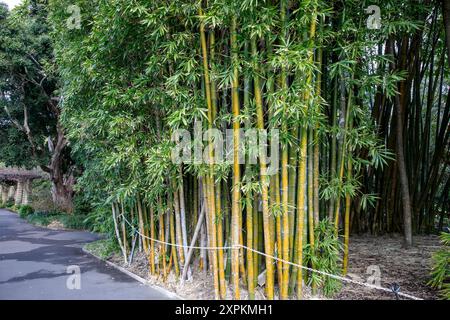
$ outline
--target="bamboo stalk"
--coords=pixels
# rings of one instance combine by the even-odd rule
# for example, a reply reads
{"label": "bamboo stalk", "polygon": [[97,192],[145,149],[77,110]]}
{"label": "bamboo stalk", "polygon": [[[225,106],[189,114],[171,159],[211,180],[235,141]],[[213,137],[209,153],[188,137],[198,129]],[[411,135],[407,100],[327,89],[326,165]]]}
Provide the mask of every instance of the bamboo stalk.
{"label": "bamboo stalk", "polygon": [[[260,250],[260,241],[259,232],[260,226],[259,219],[260,221],[258,210],[257,211],[258,201],[256,197],[255,196],[253,207],[253,214],[252,212],[253,218],[253,229],[252,227],[253,233],[253,249],[258,250]],[[259,273],[259,265],[260,265],[259,261],[261,257],[260,255],[255,256],[255,255],[252,256],[253,262],[253,278],[254,288],[257,284],[257,280]]]}
{"label": "bamboo stalk", "polygon": [[[124,248],[124,253],[125,257],[129,254],[127,253],[128,249],[128,244],[126,228],[125,221],[125,213],[123,203],[121,203],[121,212],[122,220],[121,224],[122,234],[122,241]],[[125,262],[127,262],[127,258],[126,257],[125,260]]]}
{"label": "bamboo stalk", "polygon": [[[343,138],[342,147],[341,147],[339,163],[339,182],[342,183],[344,174],[344,164],[346,151],[347,141],[347,133],[349,126],[350,114],[353,92],[354,91],[350,89],[347,104],[345,114],[345,120]],[[335,231],[336,235],[339,230],[339,222],[340,200],[340,196],[338,196],[336,201],[334,217]],[[352,76],[352,82],[353,80],[353,74]]]}
{"label": "bamboo stalk", "polygon": [[[289,154],[289,146],[287,142],[283,140],[282,144],[281,167],[281,181],[282,203],[282,257],[284,261],[289,261],[290,257],[290,250],[289,246],[290,242],[290,237],[289,230],[290,232],[289,219],[289,178],[288,174]],[[284,300],[288,299],[289,269],[290,267],[288,263],[283,263],[282,268],[283,270],[280,294],[280,298]],[[287,20],[286,16],[288,8],[287,7],[287,0],[280,0],[280,15],[282,34],[283,39],[287,39]],[[283,108],[287,107],[285,103],[285,97],[287,89],[287,72],[286,67],[282,67],[280,74],[280,88],[282,91],[282,99],[284,103]],[[285,118],[281,125],[283,134],[287,134],[289,129],[288,124],[288,120]]]}
{"label": "bamboo stalk", "polygon": [[141,236],[143,246],[145,254],[148,254],[148,249],[149,251],[147,240],[144,236],[145,236],[144,225],[144,218],[141,201],[141,200],[138,194],[136,199],[137,203],[137,207],[139,224],[139,229]]}
{"label": "bamboo stalk", "polygon": [[[260,170],[261,192],[263,216],[264,240],[265,253],[267,254],[266,259],[266,292],[268,300],[273,300],[274,294],[273,259],[269,256],[273,255],[272,239],[270,229],[270,222],[268,185],[268,181],[266,159],[260,159]],[[260,131],[264,129],[264,121],[262,101],[260,80],[258,74],[256,73],[253,78],[254,82],[254,90],[257,119],[257,127]],[[254,37],[251,41],[252,56],[256,56],[257,53],[256,40]],[[255,66],[257,72],[259,66]]]}
{"label": "bamboo stalk", "polygon": [[184,265],[184,250],[181,246],[183,243],[182,238],[181,223],[181,219],[179,203],[179,195],[177,187],[175,184],[175,180],[172,180],[173,196],[173,205],[175,220],[175,233],[176,241],[175,243],[180,246],[177,246],[177,249],[179,257],[180,268]]}
{"label": "bamboo stalk", "polygon": [[165,251],[166,246],[162,243],[165,242],[165,231],[164,216],[164,212],[163,212],[161,196],[158,196],[158,205],[159,225],[159,231],[161,244],[160,245],[160,250],[162,258],[163,278],[166,278],[167,274],[166,263],[166,249]]}
{"label": "bamboo stalk", "polygon": [[[172,200],[170,196],[169,195],[168,202],[169,200],[168,210],[170,218],[169,222],[170,228],[170,234],[171,242],[174,243],[178,243],[175,229],[175,225],[174,218],[175,214],[172,210]],[[168,268],[170,271],[172,260],[173,258],[173,262],[175,269],[175,274],[178,278],[179,272],[179,267],[178,262],[177,251],[175,246],[171,246],[171,258],[169,262],[169,268]]]}
{"label": "bamboo stalk", "polygon": [[150,211],[150,255],[149,260],[150,258],[150,271],[153,276],[155,273],[155,248],[154,244],[155,234],[154,215],[154,211],[153,206],[150,205],[149,209]]}
{"label": "bamboo stalk", "polygon": [[[313,134],[313,193],[314,201],[313,199],[314,215],[314,223],[316,227],[319,223],[320,212],[319,203],[319,197],[320,199],[319,190],[319,176],[320,172],[319,165],[319,156],[320,152],[319,147],[319,122],[315,126]],[[321,95],[321,90],[322,74],[320,69],[316,76],[315,96],[320,97]],[[322,48],[319,47],[317,57],[317,64],[321,69],[322,63]],[[319,108],[317,105],[315,113],[321,113]]]}
{"label": "bamboo stalk", "polygon": [[[247,241],[246,245],[249,249],[254,247],[253,240],[253,208],[251,196],[250,191],[246,194],[246,215],[247,237]],[[254,262],[253,251],[247,250],[247,268],[248,282],[247,280],[248,285],[249,299],[254,301],[255,295],[254,269]]]}
{"label": "bamboo stalk", "polygon": [[[209,208],[209,212],[208,216],[210,221],[209,228],[210,241],[212,246],[216,246],[217,238],[217,232],[215,224],[216,210],[215,200],[213,167],[214,161],[214,155],[211,143],[208,152],[210,168],[209,175],[205,180],[205,191],[208,197]],[[211,129],[213,125],[213,118],[215,113],[211,91],[211,84],[209,75],[208,58],[206,36],[203,20],[200,25],[200,36],[203,61],[204,76],[206,99],[208,110],[208,127]],[[220,292],[218,274],[217,251],[215,250],[211,253],[215,291],[215,298],[219,300]],[[199,8],[199,15],[203,16],[202,8]],[[216,99],[214,99],[215,104]]]}
{"label": "bamboo stalk", "polygon": [[[239,222],[241,213],[240,208],[240,168],[239,164],[240,128],[239,119],[240,109],[238,88],[239,88],[238,60],[237,49],[237,37],[236,33],[237,26],[236,17],[232,17],[231,32],[230,42],[232,50],[233,69],[232,92],[233,129],[233,184],[232,215],[232,246],[239,246],[239,232],[240,234]],[[239,281],[239,250],[235,248],[232,252],[232,274],[234,290],[234,298],[239,301],[240,298]]]}
{"label": "bamboo stalk", "polygon": [[[307,129],[303,126],[301,130],[301,136],[299,158],[299,162],[297,192],[297,234],[296,236],[297,240],[297,244],[296,248],[297,252],[297,264],[301,266],[303,265],[303,234],[305,211],[305,192],[306,175],[307,153]],[[298,267],[297,274],[297,298],[302,300],[303,294],[303,269]]]}
{"label": "bamboo stalk", "polygon": [[[308,160],[307,162],[308,140],[308,131],[306,126],[304,123],[301,128],[301,135],[299,159],[299,168],[297,196],[298,201],[297,204],[298,215],[297,226],[297,264],[303,265],[303,236],[305,209],[306,171]],[[311,64],[314,62],[313,47],[316,29],[316,12],[314,9],[313,17],[310,26],[309,37],[312,42],[309,52],[309,61]],[[303,271],[300,267],[297,271],[297,296],[300,300],[303,296],[303,288],[302,284],[303,276]],[[307,87],[312,83],[312,72],[308,70],[307,81]],[[310,89],[307,89],[304,96],[306,104],[309,100],[311,95]],[[314,232],[310,229],[310,234]]]}
{"label": "bamboo stalk", "polygon": [[181,282],[185,280],[187,276],[187,272],[194,250],[192,247],[195,246],[196,242],[202,226],[204,222],[205,212],[205,207],[203,204],[202,207],[196,227],[193,234],[189,249],[186,256],[185,263],[182,274],[181,278]]}
{"label": "bamboo stalk", "polygon": [[116,204],[114,203],[112,203],[112,210],[114,226],[117,239],[120,248],[124,257],[124,260],[126,264],[127,262],[127,258],[126,251],[122,242],[121,237],[119,231],[118,224],[117,220],[118,220],[117,214],[118,208],[116,208]]}
{"label": "bamboo stalk", "polygon": [[[289,222],[288,191],[288,149],[287,145],[284,145],[284,149],[282,151],[282,160],[281,158],[282,166],[282,206],[283,211],[282,220],[282,257],[284,261],[289,261]],[[288,298],[289,269],[289,263],[283,263],[283,282],[282,282],[280,298],[284,300]],[[283,129],[287,131],[287,128]]]}
{"label": "bamboo stalk", "polygon": [[[343,268],[343,276],[347,275],[348,265],[349,245],[350,219],[351,202],[351,198],[350,194],[347,193],[345,199],[345,203],[346,209],[345,207],[344,234],[344,245]],[[352,163],[350,157],[347,162],[347,180],[350,180],[352,177]]]}
{"label": "bamboo stalk", "polygon": [[[314,247],[314,227],[315,229],[314,221],[314,212],[315,208],[313,206],[313,149],[311,143],[308,147],[308,152],[309,156],[307,161],[308,165],[307,174],[308,179],[307,186],[308,219],[308,225],[309,241],[311,246]],[[309,141],[312,141],[313,135],[313,131],[311,128],[309,131]]]}
{"label": "bamboo stalk", "polygon": [[[223,217],[221,199],[221,185],[220,182],[216,189],[216,197],[217,215],[218,213],[217,220],[217,247],[224,247],[223,236]],[[227,289],[225,280],[224,261],[223,249],[217,250],[219,284],[220,288],[220,295],[221,299],[226,299],[226,289]]]}
{"label": "bamboo stalk", "polygon": [[183,248],[184,257],[186,256],[187,252],[187,237],[186,216],[186,209],[184,195],[184,185],[182,168],[181,166],[179,176],[180,174],[179,180],[180,180],[178,193],[179,192],[180,215],[181,221],[181,232],[182,242],[184,247]]}

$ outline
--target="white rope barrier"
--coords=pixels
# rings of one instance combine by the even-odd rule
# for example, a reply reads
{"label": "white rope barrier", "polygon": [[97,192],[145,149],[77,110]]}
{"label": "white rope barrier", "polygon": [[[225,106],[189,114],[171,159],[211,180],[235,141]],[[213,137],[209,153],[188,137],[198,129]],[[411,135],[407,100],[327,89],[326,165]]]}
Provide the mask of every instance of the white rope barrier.
{"label": "white rope barrier", "polygon": [[[230,249],[234,250],[241,249],[245,249],[280,262],[291,265],[295,267],[327,276],[331,278],[358,285],[390,293],[393,293],[392,289],[387,288],[371,284],[362,282],[345,277],[329,273],[319,270],[304,266],[288,261],[279,258],[254,249],[248,247],[240,244],[233,246],[216,247],[188,246],[166,242],[151,238],[139,232],[139,230],[128,221],[122,213],[118,217],[122,217],[127,224],[137,233],[142,237],[153,241],[162,244],[176,247],[180,247],[189,249],[220,250],[226,250]],[[422,300],[424,299],[415,296],[400,292],[394,292],[396,295],[404,297],[413,300]]]}

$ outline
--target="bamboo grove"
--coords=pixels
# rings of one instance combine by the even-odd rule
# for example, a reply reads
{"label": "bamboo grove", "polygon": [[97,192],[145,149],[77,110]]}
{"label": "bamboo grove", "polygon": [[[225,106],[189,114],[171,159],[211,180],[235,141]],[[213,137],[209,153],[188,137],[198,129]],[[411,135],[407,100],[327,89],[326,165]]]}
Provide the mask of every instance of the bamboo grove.
{"label": "bamboo grove", "polygon": [[[303,298],[306,292],[333,294],[341,286],[336,280],[295,267],[292,263],[339,275],[348,273],[351,233],[405,233],[405,245],[412,245],[411,234],[434,231],[436,220],[442,224],[449,211],[448,202],[450,178],[448,154],[450,103],[448,92],[449,51],[449,18],[439,1],[371,1],[269,0],[79,1],[49,1],[49,14],[63,99],[61,116],[74,157],[84,168],[76,186],[108,217],[105,229],[113,233],[126,261],[137,241],[148,257],[149,272],[163,280],[173,273],[181,282],[203,272],[212,278],[215,298],[254,299],[259,287],[267,299]],[[234,162],[215,161],[216,150],[209,146],[214,137],[209,135],[193,140],[192,148],[201,148],[209,161],[176,164],[171,161],[174,131],[183,129],[193,133],[200,129],[232,130],[233,147],[230,156]],[[239,129],[278,129],[279,137],[268,134],[269,142],[279,138],[279,169],[272,173],[264,161],[239,163],[238,158],[250,158],[248,150],[239,147]],[[380,28],[369,28],[366,7],[374,4],[380,6],[382,19]],[[67,5],[80,7],[81,25],[80,29],[67,27]]]}

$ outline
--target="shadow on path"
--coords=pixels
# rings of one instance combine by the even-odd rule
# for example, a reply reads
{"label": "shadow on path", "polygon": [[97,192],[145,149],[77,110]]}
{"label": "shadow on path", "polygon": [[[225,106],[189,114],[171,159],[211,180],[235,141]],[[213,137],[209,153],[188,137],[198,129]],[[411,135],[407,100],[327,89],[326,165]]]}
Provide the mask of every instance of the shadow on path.
{"label": "shadow on path", "polygon": [[[169,296],[156,289],[143,285],[127,275],[113,268],[82,251],[83,244],[100,239],[98,235],[92,233],[80,231],[67,231],[51,230],[30,225],[20,218],[14,213],[0,209],[0,299],[170,299]],[[71,284],[77,275],[67,270],[70,265],[79,268],[81,289],[69,289],[67,283]]]}

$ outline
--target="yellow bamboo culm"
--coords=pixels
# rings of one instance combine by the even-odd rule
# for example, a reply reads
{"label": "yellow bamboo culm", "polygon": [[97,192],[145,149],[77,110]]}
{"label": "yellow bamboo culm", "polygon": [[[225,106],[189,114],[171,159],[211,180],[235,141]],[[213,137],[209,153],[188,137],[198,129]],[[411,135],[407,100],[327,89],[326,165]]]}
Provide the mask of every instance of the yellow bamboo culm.
{"label": "yellow bamboo culm", "polygon": [[[343,276],[347,275],[348,267],[349,244],[350,221],[351,200],[351,196],[347,192],[345,199],[345,205],[344,230],[344,245],[343,268]],[[350,158],[349,158],[347,162],[347,178],[349,181],[352,177],[352,162]]]}
{"label": "yellow bamboo culm", "polygon": [[127,259],[128,247],[128,242],[126,229],[125,220],[125,213],[123,204],[121,201],[121,210],[122,220],[121,224],[122,234],[122,239],[124,250],[124,254],[126,259]]}
{"label": "yellow bamboo culm", "polygon": [[163,273],[163,278],[165,279],[167,275],[166,260],[166,248],[164,244],[165,240],[165,233],[164,235],[165,230],[164,217],[164,213],[162,207],[162,200],[160,196],[158,196],[158,204],[159,224],[159,232],[161,244],[160,245],[160,251],[162,263]]}
{"label": "yellow bamboo culm", "polygon": [[[240,209],[240,176],[239,153],[239,149],[240,139],[239,135],[240,128],[239,117],[240,111],[239,98],[239,94],[238,90],[239,86],[237,59],[237,39],[236,30],[237,26],[236,17],[232,17],[231,34],[231,44],[233,65],[232,96],[233,128],[233,180],[232,219],[232,246],[239,246],[240,235],[239,224],[241,212]],[[232,275],[234,291],[234,299],[239,300],[240,298],[239,281],[239,250],[235,249],[232,252]]]}
{"label": "yellow bamboo culm", "polygon": [[[306,179],[307,181],[306,170],[308,163],[308,131],[306,126],[304,123],[301,128],[301,135],[299,159],[299,169],[297,191],[297,208],[298,212],[297,223],[297,265],[303,265],[303,242],[305,210]],[[311,47],[308,54],[310,64],[314,63],[314,46],[313,48],[316,29],[316,11],[314,11],[310,27],[309,35],[311,42]],[[300,300],[303,296],[303,273],[301,268],[299,268],[297,274],[297,296]],[[312,219],[309,219],[310,223],[310,241],[312,241],[311,245],[313,245],[314,239],[313,223],[311,226]],[[307,77],[307,83],[306,87],[308,88],[312,82],[313,75],[311,71],[309,71]],[[307,89],[304,95],[305,102],[308,103],[311,93],[309,89]]]}
{"label": "yellow bamboo culm", "polygon": [[[253,248],[253,208],[251,195],[249,190],[246,196],[246,217],[247,235],[246,244],[248,248]],[[247,255],[246,257],[247,259],[247,267],[248,285],[249,299],[254,301],[255,295],[254,268],[253,253],[250,249],[246,251]]]}
{"label": "yellow bamboo culm", "polygon": [[[260,159],[260,173],[261,189],[262,205],[263,217],[264,243],[265,251],[268,256],[266,256],[266,289],[267,299],[273,300],[274,296],[274,276],[273,259],[269,256],[273,256],[273,251],[272,238],[270,230],[270,219],[269,204],[268,181],[266,159]],[[264,129],[264,121],[262,100],[260,79],[257,71],[254,77],[254,90],[257,119],[257,126],[260,130]],[[251,41],[251,47],[253,56],[256,56],[257,52],[256,40],[254,37]]]}
{"label": "yellow bamboo culm", "polygon": [[[216,189],[216,195],[217,217],[217,247],[224,247],[223,236],[223,221],[221,203],[221,193],[220,182],[219,185]],[[221,299],[225,299],[227,290],[225,278],[224,265],[224,259],[223,248],[218,250],[218,263],[219,275],[220,295]]]}
{"label": "yellow bamboo culm", "polygon": [[[282,256],[284,261],[289,261],[289,222],[288,191],[288,147],[289,146],[285,145],[282,151],[282,189],[282,207],[283,211],[282,220]],[[283,263],[283,280],[281,288],[281,294],[280,296],[282,300],[288,299],[289,269],[289,263]]]}
{"label": "yellow bamboo culm", "polygon": [[[305,211],[305,194],[307,155],[307,130],[303,127],[301,131],[301,136],[299,158],[298,180],[297,189],[297,242],[296,246],[297,254],[297,265],[303,265],[303,242]],[[297,296],[300,300],[303,296],[303,268],[298,268],[297,275]]]}
{"label": "yellow bamboo culm", "polygon": [[[314,191],[314,224],[318,226],[319,220],[319,212],[320,214],[319,201],[320,196],[319,193],[319,152],[320,154],[319,145],[319,123],[317,123],[314,129],[313,141],[314,145],[313,161],[314,163],[313,167],[314,175],[313,179],[314,179],[313,183]],[[315,95],[320,98],[321,95],[321,80],[322,74],[319,69],[319,71],[316,76],[316,90]],[[317,64],[319,68],[321,68],[322,62],[322,49],[319,47],[317,57]],[[321,112],[317,106],[315,112],[318,113]]]}
{"label": "yellow bamboo culm", "polygon": [[[309,155],[307,159],[307,164],[308,168],[307,173],[307,187],[308,201],[307,199],[308,207],[308,219],[309,241],[311,246],[314,247],[314,239],[315,241],[314,232],[315,225],[314,222],[314,215],[313,192],[313,156],[312,147],[309,143],[308,150]],[[313,137],[313,131],[311,128],[309,131],[309,141],[312,141]]]}
{"label": "yellow bamboo culm", "polygon": [[180,209],[179,195],[175,181],[176,180],[172,180],[173,192],[173,205],[175,220],[175,230],[176,242],[179,246],[177,248],[179,259],[180,265],[183,266],[184,264],[184,249],[180,246],[183,244],[182,239]]}
{"label": "yellow bamboo culm", "polygon": [[[141,200],[138,194],[137,199],[138,214],[139,224],[139,232],[144,235],[145,235],[144,222],[144,217],[143,213]],[[142,245],[144,247],[144,251],[147,255],[148,249],[148,243],[146,238],[142,236],[141,235]]]}
{"label": "yellow bamboo culm", "polygon": [[[214,157],[211,143],[208,151],[208,155],[210,167],[209,174],[205,180],[205,190],[208,200],[208,213],[210,229],[209,232],[211,246],[217,246],[216,213],[215,195],[214,188],[213,161]],[[200,25],[200,33],[201,47],[203,59],[204,78],[205,86],[206,100],[208,111],[208,126],[211,130],[213,122],[213,105],[211,93],[211,85],[209,73],[208,58],[206,36],[203,20]],[[214,282],[215,299],[220,299],[219,277],[217,255],[217,251],[215,250],[211,253]],[[203,12],[201,8],[199,8],[199,16],[203,17]]]}
{"label": "yellow bamboo culm", "polygon": [[[214,223],[217,224],[216,229],[216,242],[217,246],[222,247],[223,245],[223,223],[221,203],[221,186],[220,181],[216,189],[214,182],[214,175],[213,168],[215,155],[214,155],[212,146],[210,147],[209,154],[211,166],[210,167],[210,172],[212,183],[212,192],[215,193],[215,212]],[[225,299],[226,297],[226,286],[223,255],[223,249],[217,250],[218,270],[218,280],[219,284],[220,298]],[[210,129],[214,126],[214,122],[217,114],[217,100],[216,85],[214,80],[210,78],[211,106],[211,112],[208,113],[208,120]],[[215,58],[215,37],[214,32],[212,29],[209,33],[210,39],[210,63],[212,64]]]}
{"label": "yellow bamboo culm", "polygon": [[[353,97],[353,90],[350,90],[349,92],[346,110],[345,112],[345,116],[344,133],[342,147],[342,153],[339,165],[339,182],[342,183],[344,175],[344,167],[346,151],[346,147],[347,135],[346,133],[349,128],[350,124],[350,112],[351,104]],[[337,235],[339,230],[340,200],[339,194],[337,197],[334,216],[335,220],[334,222],[335,228],[335,234]],[[353,75],[352,78],[353,81]]]}
{"label": "yellow bamboo culm", "polygon": [[149,257],[150,263],[150,271],[153,276],[155,273],[155,251],[154,240],[152,239],[155,239],[154,228],[154,211],[153,206],[149,206],[150,214],[150,253]]}
{"label": "yellow bamboo culm", "polygon": [[[289,207],[288,202],[289,198],[288,189],[289,188],[288,175],[289,154],[288,143],[284,141],[282,144],[281,169],[281,181],[282,203],[282,257],[284,261],[289,261],[289,246],[290,240],[289,229]],[[284,300],[288,299],[289,269],[289,263],[283,263],[282,268],[282,278],[280,298]],[[286,20],[287,0],[282,0],[280,4],[280,12],[283,38],[286,39],[287,35],[287,24]],[[280,87],[282,91],[282,97],[283,103],[282,108],[286,108],[285,97],[287,89],[287,72],[286,67],[282,67],[280,77]],[[289,131],[287,120],[286,118],[282,123],[282,132],[285,133]]]}
{"label": "yellow bamboo culm", "polygon": [[[210,229],[209,233],[210,237],[210,244],[213,248],[217,246],[217,234],[215,214],[215,207],[216,209],[215,201],[214,188],[212,179],[209,175],[205,180],[207,181],[206,186],[207,197],[209,205],[208,204],[209,210],[209,222]],[[211,253],[213,273],[215,299],[220,299],[220,294],[218,268],[217,254],[217,250],[212,250]]]}
{"label": "yellow bamboo culm", "polygon": [[[170,230],[170,234],[171,242],[173,243],[177,243],[177,241],[175,231],[175,226],[174,217],[175,213],[172,210],[172,200],[170,196],[168,199],[169,216],[170,216],[169,222],[170,226],[169,225]],[[169,266],[167,276],[170,271],[172,262],[172,258],[173,259],[173,263],[175,267],[175,274],[178,278],[179,274],[179,266],[178,262],[177,251],[175,246],[171,246],[171,258],[169,262]]]}

